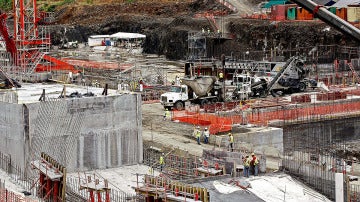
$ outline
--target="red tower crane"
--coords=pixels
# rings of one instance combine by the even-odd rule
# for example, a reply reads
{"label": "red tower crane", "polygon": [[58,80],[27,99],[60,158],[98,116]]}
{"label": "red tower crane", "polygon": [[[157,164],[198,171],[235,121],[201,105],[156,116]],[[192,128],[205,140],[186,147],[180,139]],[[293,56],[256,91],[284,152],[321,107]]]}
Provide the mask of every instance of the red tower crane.
{"label": "red tower crane", "polygon": [[0,16],[0,30],[1,36],[2,36],[6,46],[6,51],[10,53],[12,58],[16,58],[16,51],[17,53],[16,45],[13,39],[9,36],[8,29],[7,25],[6,24],[7,15],[4,13],[3,12]]}
{"label": "red tower crane", "polygon": [[10,53],[12,62],[13,64],[11,68],[7,70],[13,73],[29,75],[34,72],[38,72],[62,70],[76,72],[74,66],[46,54],[50,49],[51,42],[50,35],[47,31],[47,27],[38,23],[47,16],[42,13],[38,12],[36,0],[14,0],[13,5],[13,15],[14,25],[13,34],[11,37],[6,23],[7,15],[4,13],[0,15],[0,33],[6,46],[6,51]]}

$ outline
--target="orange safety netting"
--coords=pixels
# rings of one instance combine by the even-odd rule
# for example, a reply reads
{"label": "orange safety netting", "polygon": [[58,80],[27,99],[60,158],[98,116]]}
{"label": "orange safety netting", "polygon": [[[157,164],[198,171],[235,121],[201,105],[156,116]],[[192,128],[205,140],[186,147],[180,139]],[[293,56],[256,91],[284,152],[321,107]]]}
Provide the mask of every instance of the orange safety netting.
{"label": "orange safety netting", "polygon": [[231,118],[222,117],[211,114],[185,111],[173,111],[172,116],[172,120],[177,120],[181,122],[189,123],[195,125],[203,126],[207,126],[209,129],[209,133],[212,134],[217,134],[215,133],[230,131],[232,128],[232,122]]}
{"label": "orange safety netting", "polygon": [[253,111],[248,117],[249,122],[254,124],[259,123],[266,125],[269,121],[276,120],[295,120],[301,118],[308,117],[323,116],[327,116],[343,114],[345,115],[351,113],[360,112],[360,101],[355,102],[332,103],[322,104],[318,104],[308,105],[307,107],[303,107],[288,109],[280,109],[275,111],[255,112]]}
{"label": "orange safety netting", "polygon": [[337,115],[345,115],[353,113],[360,112],[360,101],[342,101],[344,102],[322,103],[316,103],[294,108],[290,108],[286,105],[270,111],[267,109],[255,109],[249,110],[239,113],[239,115],[222,116],[214,114],[184,111],[174,111],[172,114],[172,119],[191,124],[209,127],[210,134],[215,134],[221,132],[231,131],[233,124],[243,124],[249,123],[262,126],[267,125],[270,121],[279,120],[286,120],[284,121],[304,119],[318,116],[325,117],[329,117]]}

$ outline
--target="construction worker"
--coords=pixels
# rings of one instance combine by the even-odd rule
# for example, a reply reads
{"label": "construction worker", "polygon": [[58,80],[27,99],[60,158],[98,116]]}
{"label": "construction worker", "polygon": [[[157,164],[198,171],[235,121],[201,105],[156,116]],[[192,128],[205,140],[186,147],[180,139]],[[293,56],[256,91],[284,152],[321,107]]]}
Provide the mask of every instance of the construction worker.
{"label": "construction worker", "polygon": [[203,132],[204,139],[204,143],[207,144],[208,144],[208,139],[210,135],[207,127],[206,126]]}
{"label": "construction worker", "polygon": [[251,155],[251,159],[250,164],[252,172],[254,175],[255,176],[259,175],[258,174],[258,167],[259,161],[253,152]]}
{"label": "construction worker", "polygon": [[223,80],[223,78],[224,76],[222,71],[220,71],[219,74],[219,81],[222,82]]}
{"label": "construction worker", "polygon": [[201,133],[200,128],[198,125],[194,131],[194,135],[196,138],[198,144],[200,145],[200,141]]}
{"label": "construction worker", "polygon": [[154,175],[154,170],[152,166],[148,168],[150,169],[147,171],[149,171],[149,175]]}
{"label": "construction worker", "polygon": [[244,169],[243,171],[244,177],[249,177],[250,165],[250,159],[248,155],[246,155],[244,159],[243,157],[243,161]]}
{"label": "construction worker", "polygon": [[180,86],[180,82],[181,84],[180,79],[180,78],[181,77],[177,76],[175,78],[175,84],[179,86]]}
{"label": "construction worker", "polygon": [[229,138],[229,144],[231,151],[232,152],[233,152],[233,148],[234,138],[232,134],[233,133],[230,133],[228,134]]}
{"label": "construction worker", "polygon": [[165,112],[163,118],[164,121],[168,119],[170,119],[170,113],[167,107],[165,110]]}
{"label": "construction worker", "polygon": [[164,154],[163,152],[160,156],[159,161],[160,167],[161,173],[162,171],[162,170],[165,164],[164,159]]}

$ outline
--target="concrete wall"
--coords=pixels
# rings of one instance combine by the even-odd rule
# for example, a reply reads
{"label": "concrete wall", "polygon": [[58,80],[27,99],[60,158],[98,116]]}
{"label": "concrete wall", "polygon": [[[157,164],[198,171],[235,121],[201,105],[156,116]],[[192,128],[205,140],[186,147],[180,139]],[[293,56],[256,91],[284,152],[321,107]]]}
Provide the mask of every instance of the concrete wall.
{"label": "concrete wall", "polygon": [[[283,153],[283,130],[280,128],[265,127],[267,128],[253,128],[246,132],[232,132],[234,139],[234,149],[243,151],[246,150],[250,152],[254,152],[260,154],[264,154],[267,156],[276,157],[280,157]],[[226,147],[228,144],[228,137],[229,136],[225,135],[220,137],[211,136],[209,141],[221,147]]]}
{"label": "concrete wall", "polygon": [[125,94],[113,96],[100,96],[89,98],[79,98],[32,103],[22,105],[16,104],[0,103],[0,125],[1,131],[5,131],[0,134],[0,151],[9,153],[14,161],[23,168],[29,162],[28,159],[39,158],[41,152],[45,152],[64,165],[71,171],[106,168],[140,163],[143,159],[142,152],[142,147],[141,96],[138,94]]}
{"label": "concrete wall", "polygon": [[25,157],[24,155],[26,147],[25,146],[28,142],[28,137],[26,137],[25,128],[24,111],[24,107],[23,105],[7,103],[0,102],[0,151],[4,154],[8,154],[11,158],[12,162],[16,162],[21,166],[23,166],[25,161]]}

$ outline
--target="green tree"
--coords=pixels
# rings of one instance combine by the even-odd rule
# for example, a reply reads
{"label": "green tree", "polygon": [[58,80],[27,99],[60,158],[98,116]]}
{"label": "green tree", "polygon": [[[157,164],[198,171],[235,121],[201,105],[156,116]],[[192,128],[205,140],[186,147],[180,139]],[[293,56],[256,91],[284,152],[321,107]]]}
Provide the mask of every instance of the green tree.
{"label": "green tree", "polygon": [[12,9],[12,0],[0,0],[0,10],[3,11],[8,11]]}

